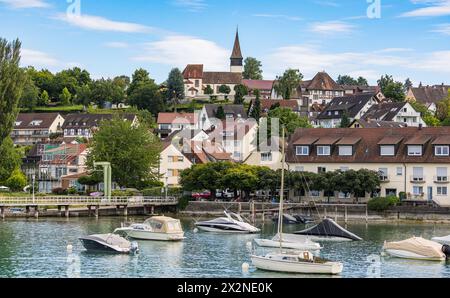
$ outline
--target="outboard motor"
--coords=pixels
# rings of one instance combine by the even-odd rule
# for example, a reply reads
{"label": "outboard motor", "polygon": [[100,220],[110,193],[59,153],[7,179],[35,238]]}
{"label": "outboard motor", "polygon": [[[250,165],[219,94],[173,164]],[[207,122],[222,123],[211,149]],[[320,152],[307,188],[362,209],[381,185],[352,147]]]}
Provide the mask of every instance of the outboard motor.
{"label": "outboard motor", "polygon": [[447,257],[447,259],[450,259],[450,246],[448,245],[444,245],[443,244],[442,251]]}

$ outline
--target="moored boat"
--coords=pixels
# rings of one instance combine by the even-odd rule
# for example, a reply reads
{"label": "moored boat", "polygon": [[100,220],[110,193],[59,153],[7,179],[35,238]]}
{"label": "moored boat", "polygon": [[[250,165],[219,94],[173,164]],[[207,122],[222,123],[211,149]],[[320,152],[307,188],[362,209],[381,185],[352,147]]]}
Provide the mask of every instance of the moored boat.
{"label": "moored boat", "polygon": [[116,229],[113,233],[123,233],[130,237],[134,239],[143,240],[168,241],[180,241],[185,239],[181,224],[179,220],[170,217],[160,216],[156,216],[148,219],[142,224],[132,224],[129,226]]}
{"label": "moored boat", "polygon": [[450,234],[449,236],[441,237],[436,237],[432,238],[432,241],[434,241],[443,245],[450,245]]}
{"label": "moored boat", "polygon": [[230,212],[224,211],[225,217],[221,217],[213,220],[197,222],[195,224],[197,228],[203,231],[209,232],[222,233],[243,233],[247,234],[260,232],[260,230],[252,225],[244,221],[244,219],[238,214]]}
{"label": "moored boat", "polygon": [[347,230],[342,227],[333,220],[328,218],[327,218],[317,225],[302,231],[294,232],[294,234],[307,236],[313,241],[319,241],[317,242],[326,241],[336,242],[343,241],[361,241],[362,238]]}
{"label": "moored boat", "polygon": [[136,253],[138,250],[138,244],[134,242],[131,242],[120,236],[116,234],[98,234],[78,238],[88,252],[97,252],[120,253],[125,254]]}
{"label": "moored boat", "polygon": [[414,237],[403,241],[393,242],[386,242],[383,247],[383,251],[387,254],[393,257],[408,259],[420,260],[435,261],[444,261],[450,254],[447,246],[419,237]]}

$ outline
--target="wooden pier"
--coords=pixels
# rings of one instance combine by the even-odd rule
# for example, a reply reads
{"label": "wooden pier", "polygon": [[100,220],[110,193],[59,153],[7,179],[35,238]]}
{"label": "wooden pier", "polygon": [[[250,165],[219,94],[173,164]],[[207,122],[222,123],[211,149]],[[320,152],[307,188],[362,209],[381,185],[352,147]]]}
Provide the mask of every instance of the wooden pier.
{"label": "wooden pier", "polygon": [[26,215],[29,216],[39,217],[39,208],[50,207],[57,208],[60,215],[64,214],[65,218],[70,216],[70,208],[87,208],[90,216],[93,213],[97,218],[99,215],[99,211],[101,207],[115,207],[117,215],[121,215],[128,216],[128,207],[142,207],[146,210],[151,210],[153,213],[155,207],[164,206],[174,206],[178,205],[178,199],[174,197],[113,197],[110,199],[106,199],[102,197],[66,197],[38,197],[34,198],[26,197],[22,198],[6,197],[0,197],[0,218],[4,219],[6,216],[6,210],[10,208],[25,208]]}

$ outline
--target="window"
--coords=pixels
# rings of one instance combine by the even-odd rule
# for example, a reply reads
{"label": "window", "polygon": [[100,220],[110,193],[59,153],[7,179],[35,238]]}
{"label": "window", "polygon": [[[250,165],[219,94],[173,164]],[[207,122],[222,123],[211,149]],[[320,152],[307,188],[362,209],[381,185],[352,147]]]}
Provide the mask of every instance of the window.
{"label": "window", "polygon": [[403,168],[401,167],[397,167],[396,175],[399,176],[403,176]]}
{"label": "window", "polygon": [[419,186],[414,186],[413,189],[413,194],[417,196],[421,196],[423,193],[423,187]]}
{"label": "window", "polygon": [[344,172],[349,171],[349,167],[340,167],[340,171]]}
{"label": "window", "polygon": [[391,145],[387,146],[380,146],[380,155],[383,156],[394,156],[395,154],[395,146]]}
{"label": "window", "polygon": [[199,81],[200,80],[195,80],[195,87],[199,87],[199,83],[200,85]]}
{"label": "window", "polygon": [[324,167],[318,167],[318,173],[326,173],[326,168]]}
{"label": "window", "polygon": [[424,180],[423,169],[422,167],[414,167],[413,170],[413,181],[422,181]]}
{"label": "window", "polygon": [[449,149],[450,147],[448,146],[436,146],[435,149],[435,156],[449,156],[450,151]]}
{"label": "window", "polygon": [[302,166],[296,166],[295,169],[296,172],[304,172],[304,167]]}
{"label": "window", "polygon": [[270,152],[266,153],[261,153],[261,161],[272,161],[272,153]]}
{"label": "window", "polygon": [[448,192],[447,187],[437,187],[437,195],[443,196],[447,195]]}
{"label": "window", "polygon": [[387,181],[388,179],[388,169],[386,168],[380,168],[379,171],[379,173],[381,181]]}
{"label": "window", "polygon": [[342,156],[352,156],[353,154],[353,147],[351,146],[339,146],[339,155]]}
{"label": "window", "polygon": [[297,146],[296,149],[296,155],[299,156],[308,156],[309,154],[309,147],[307,146]]}
{"label": "window", "polygon": [[408,146],[408,156],[422,156],[422,146],[419,146],[416,145],[412,146]]}
{"label": "window", "polygon": [[319,191],[314,190],[310,191],[310,196],[313,197],[320,197],[320,191]]}
{"label": "window", "polygon": [[331,154],[331,150],[330,146],[318,146],[317,149],[317,155],[322,156],[330,156]]}
{"label": "window", "polygon": [[437,170],[437,176],[436,181],[439,182],[444,182],[448,181],[447,168],[445,167],[438,167]]}

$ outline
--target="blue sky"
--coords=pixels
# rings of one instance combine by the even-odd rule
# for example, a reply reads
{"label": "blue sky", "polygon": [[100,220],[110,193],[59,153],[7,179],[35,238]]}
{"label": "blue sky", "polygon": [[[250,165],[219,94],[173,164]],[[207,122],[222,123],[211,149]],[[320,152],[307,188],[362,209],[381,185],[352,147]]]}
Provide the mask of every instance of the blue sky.
{"label": "blue sky", "polygon": [[[387,73],[402,81],[409,76],[416,85],[421,81],[425,84],[450,83],[450,0],[210,0],[0,0],[0,36],[9,39],[20,38],[23,43],[23,64],[57,71],[68,67],[79,66],[90,71],[94,78],[131,74],[138,67],[146,68],[157,82],[163,82],[172,67],[183,69],[187,63],[203,63],[206,70],[227,71],[236,28],[239,25],[242,51],[245,57],[252,56],[262,61],[265,78],[272,79],[289,67],[300,69],[307,80],[317,72],[324,70],[334,77],[340,74],[361,75],[373,83],[383,74]],[[368,18],[367,9],[380,2],[381,18]],[[73,1],[80,1],[81,15],[66,12]]]}

